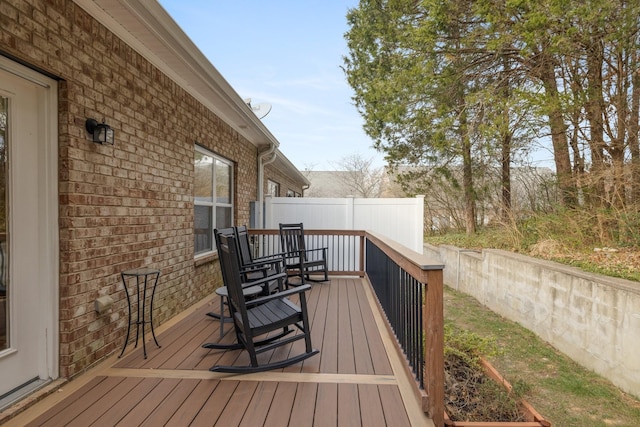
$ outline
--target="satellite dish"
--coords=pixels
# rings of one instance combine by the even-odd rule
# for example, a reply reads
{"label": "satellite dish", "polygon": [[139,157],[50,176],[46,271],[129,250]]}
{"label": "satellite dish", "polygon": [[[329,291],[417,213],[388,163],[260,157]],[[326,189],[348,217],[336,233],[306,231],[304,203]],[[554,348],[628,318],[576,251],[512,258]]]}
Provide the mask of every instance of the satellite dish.
{"label": "satellite dish", "polygon": [[259,119],[263,118],[271,111],[272,105],[268,103],[261,103],[255,106],[251,106],[252,111],[254,112]]}
{"label": "satellite dish", "polygon": [[268,103],[262,103],[255,105],[255,106],[251,104],[251,98],[247,98],[243,100],[245,101],[245,103],[249,106],[256,116],[260,119],[264,118],[271,111],[272,105]]}

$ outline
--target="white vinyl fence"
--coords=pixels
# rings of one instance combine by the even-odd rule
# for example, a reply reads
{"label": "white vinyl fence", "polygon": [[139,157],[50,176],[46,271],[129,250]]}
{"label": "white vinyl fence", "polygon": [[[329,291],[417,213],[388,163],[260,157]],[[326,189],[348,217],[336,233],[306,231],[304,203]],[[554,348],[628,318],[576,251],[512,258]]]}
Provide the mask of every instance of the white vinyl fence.
{"label": "white vinyl fence", "polygon": [[265,229],[278,229],[280,223],[303,223],[305,229],[368,230],[381,234],[421,254],[423,249],[424,196],[418,196],[411,198],[309,198],[274,197],[266,196],[265,201]]}

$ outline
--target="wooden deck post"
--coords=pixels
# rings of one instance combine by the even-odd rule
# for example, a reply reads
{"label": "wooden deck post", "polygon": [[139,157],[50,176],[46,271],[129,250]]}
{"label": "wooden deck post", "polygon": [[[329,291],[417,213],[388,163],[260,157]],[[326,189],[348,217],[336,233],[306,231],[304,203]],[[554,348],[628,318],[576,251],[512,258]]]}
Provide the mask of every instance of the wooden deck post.
{"label": "wooden deck post", "polygon": [[438,427],[444,426],[444,329],[443,306],[443,273],[440,269],[423,271],[426,275],[425,295],[423,309],[423,327],[425,338],[425,358],[424,387],[427,394],[428,415]]}

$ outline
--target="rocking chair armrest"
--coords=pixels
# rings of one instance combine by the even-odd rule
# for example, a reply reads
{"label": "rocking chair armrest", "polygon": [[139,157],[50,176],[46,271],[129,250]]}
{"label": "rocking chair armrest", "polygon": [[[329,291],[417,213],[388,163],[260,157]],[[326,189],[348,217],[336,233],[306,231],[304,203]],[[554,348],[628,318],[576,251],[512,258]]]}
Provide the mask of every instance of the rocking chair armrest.
{"label": "rocking chair armrest", "polygon": [[284,258],[295,257],[299,256],[302,251],[303,253],[303,250],[297,250],[293,251],[286,251],[282,253],[282,254]]}
{"label": "rocking chair armrest", "polygon": [[240,274],[257,273],[255,272],[266,274],[270,268],[267,264],[263,265],[255,264],[244,265],[240,270]]}
{"label": "rocking chair armrest", "polygon": [[[328,248],[323,248],[306,249],[288,252],[285,253],[284,258],[285,260],[289,260],[293,259],[295,261],[294,264],[299,264],[298,260],[319,261],[327,259],[327,254]],[[319,256],[318,252],[322,251]],[[284,263],[288,265],[290,263]]]}
{"label": "rocking chair armrest", "polygon": [[274,299],[278,299],[286,297],[297,294],[303,293],[311,289],[311,285],[302,285],[290,289],[272,294],[247,301],[246,302],[247,307],[255,305],[259,305]]}
{"label": "rocking chair armrest", "polygon": [[260,286],[266,283],[273,282],[271,281],[282,279],[286,279],[288,273],[284,272],[279,272],[279,273],[264,277],[254,280],[242,283],[241,285],[243,289],[244,288],[250,286]]}
{"label": "rocking chair armrest", "polygon": [[285,259],[281,256],[275,256],[267,258],[262,258],[254,259],[252,263],[244,265],[242,269],[244,273],[245,272],[267,270],[273,265],[282,264]]}
{"label": "rocking chair armrest", "polygon": [[314,252],[323,251],[326,255],[328,248],[324,247],[320,248],[305,249],[305,252]]}
{"label": "rocking chair armrest", "polygon": [[282,261],[283,255],[282,253],[275,253],[275,254],[254,258],[253,261],[254,264],[267,264],[271,263],[280,262]]}
{"label": "rocking chair armrest", "polygon": [[241,288],[244,289],[249,288],[255,286],[259,286],[261,285],[257,285],[253,282],[246,282],[241,284]]}
{"label": "rocking chair armrest", "polygon": [[292,251],[288,251],[283,253],[283,256],[288,257],[300,256],[298,255],[303,252],[307,253],[314,252],[322,251],[326,253],[326,251],[329,249],[325,247],[322,248],[300,249]]}

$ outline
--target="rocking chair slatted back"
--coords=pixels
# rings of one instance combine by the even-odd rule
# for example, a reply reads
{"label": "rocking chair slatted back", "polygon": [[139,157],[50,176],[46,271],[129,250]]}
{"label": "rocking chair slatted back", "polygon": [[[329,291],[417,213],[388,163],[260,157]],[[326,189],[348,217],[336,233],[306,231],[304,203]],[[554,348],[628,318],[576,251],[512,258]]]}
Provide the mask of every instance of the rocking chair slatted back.
{"label": "rocking chair slatted back", "polygon": [[[269,276],[276,275],[284,271],[284,260],[281,254],[277,254],[270,256],[254,258],[252,254],[252,250],[248,230],[246,226],[238,226],[234,229],[241,267],[249,280]],[[281,283],[277,281],[271,281],[263,294],[267,295],[277,290],[282,291],[283,289],[277,286]]]}
{"label": "rocking chair slatted back", "polygon": [[253,256],[251,252],[251,248],[249,239],[248,230],[246,226],[237,226],[235,229],[235,235],[238,242],[239,250],[240,257],[242,265],[249,265],[254,263]]}

